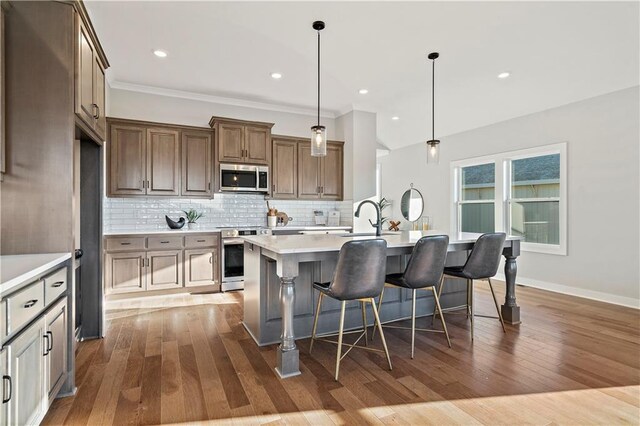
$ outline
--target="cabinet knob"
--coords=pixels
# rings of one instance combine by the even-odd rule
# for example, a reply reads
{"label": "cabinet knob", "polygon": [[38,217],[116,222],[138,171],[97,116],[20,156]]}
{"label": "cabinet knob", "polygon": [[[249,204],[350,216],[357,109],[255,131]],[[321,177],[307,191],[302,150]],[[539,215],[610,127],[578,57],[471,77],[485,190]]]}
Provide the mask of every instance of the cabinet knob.
{"label": "cabinet knob", "polygon": [[92,104],[91,104],[95,111],[93,115],[93,118],[98,119],[100,118],[100,109],[98,105],[94,103]]}
{"label": "cabinet knob", "polygon": [[57,288],[61,287],[64,283],[64,281],[59,281],[52,284],[52,285],[53,288]]}

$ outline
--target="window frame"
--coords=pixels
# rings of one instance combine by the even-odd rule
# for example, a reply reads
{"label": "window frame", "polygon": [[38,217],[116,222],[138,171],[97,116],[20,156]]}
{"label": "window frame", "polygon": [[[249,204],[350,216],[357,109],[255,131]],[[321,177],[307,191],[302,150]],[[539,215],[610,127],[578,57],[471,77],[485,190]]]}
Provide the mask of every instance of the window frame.
{"label": "window frame", "polygon": [[[567,256],[567,248],[568,223],[567,216],[567,146],[566,142],[554,144],[466,159],[453,161],[449,164],[452,184],[450,193],[451,199],[451,214],[450,227],[453,235],[459,235],[461,224],[461,205],[476,202],[487,202],[483,200],[465,201],[461,200],[462,168],[491,163],[495,163],[495,189],[494,200],[495,228],[496,232],[508,232],[511,228],[511,204],[515,202],[558,201],[559,205],[559,244],[547,244],[521,241],[521,250],[524,251]],[[511,177],[512,173],[512,161],[527,158],[560,154],[560,185],[558,197],[538,198],[513,198]]]}

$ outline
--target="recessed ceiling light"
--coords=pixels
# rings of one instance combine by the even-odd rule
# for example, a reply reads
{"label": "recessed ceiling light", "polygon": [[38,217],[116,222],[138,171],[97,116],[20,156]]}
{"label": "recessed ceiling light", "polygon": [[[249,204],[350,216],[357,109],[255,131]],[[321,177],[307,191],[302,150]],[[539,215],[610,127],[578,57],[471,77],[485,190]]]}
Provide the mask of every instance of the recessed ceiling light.
{"label": "recessed ceiling light", "polygon": [[395,116],[391,117],[391,119],[395,121],[399,120],[399,116]]}
{"label": "recessed ceiling light", "polygon": [[361,89],[358,91],[360,92],[358,93],[363,95],[368,93],[369,92],[368,89]]}
{"label": "recessed ceiling light", "polygon": [[498,78],[503,79],[504,79],[510,76],[510,73],[508,72],[503,72],[499,74],[498,73]]}
{"label": "recessed ceiling light", "polygon": [[280,79],[282,78],[282,74],[277,72],[273,72],[272,74],[271,72],[271,77],[274,79]]}
{"label": "recessed ceiling light", "polygon": [[162,58],[168,57],[167,56],[167,52],[166,52],[162,50],[154,50],[153,52],[155,56]]}

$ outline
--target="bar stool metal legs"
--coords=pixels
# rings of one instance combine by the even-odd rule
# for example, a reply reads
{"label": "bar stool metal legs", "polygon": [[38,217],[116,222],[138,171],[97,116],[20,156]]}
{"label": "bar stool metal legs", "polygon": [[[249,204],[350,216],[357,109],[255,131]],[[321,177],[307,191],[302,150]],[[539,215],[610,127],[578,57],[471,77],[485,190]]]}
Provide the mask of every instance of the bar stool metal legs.
{"label": "bar stool metal legs", "polygon": [[[330,343],[337,344],[336,362],[335,371],[335,380],[337,381],[339,377],[340,361],[354,348],[358,348],[373,351],[384,352],[391,371],[392,365],[385,337],[384,336],[377,309],[374,299],[357,299],[361,304],[363,323],[363,329],[344,332],[344,323],[347,301],[341,301],[341,306],[339,330],[337,334],[326,334],[319,336],[317,334],[317,327],[318,319],[324,294],[320,292],[313,325],[309,351],[311,354],[315,340],[320,340]],[[379,330],[383,347],[383,350],[368,347],[366,315],[366,303],[371,303],[373,313],[375,322],[373,327]],[[360,333],[360,335],[353,344],[343,343],[343,335],[353,333]],[[359,346],[358,343],[364,337],[366,346]],[[336,343],[336,341],[325,339],[328,337],[334,337],[337,335],[338,339]],[[343,346],[347,346],[349,348],[343,353]]]}
{"label": "bar stool metal legs", "polygon": [[493,298],[496,309],[498,313],[498,317],[500,321],[503,330],[506,334],[506,330],[501,312],[493,287],[490,277],[488,280],[489,285]]}

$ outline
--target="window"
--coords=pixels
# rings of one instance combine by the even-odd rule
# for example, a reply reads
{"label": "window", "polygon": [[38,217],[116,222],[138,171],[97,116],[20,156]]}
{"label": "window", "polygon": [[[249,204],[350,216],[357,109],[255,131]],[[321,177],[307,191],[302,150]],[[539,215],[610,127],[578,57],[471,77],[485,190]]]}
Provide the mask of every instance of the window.
{"label": "window", "polygon": [[485,157],[452,162],[452,175],[454,204],[452,214],[453,233],[468,232],[481,233],[507,230],[507,234],[522,236],[522,250],[566,255],[566,144],[555,145],[498,154]]}

